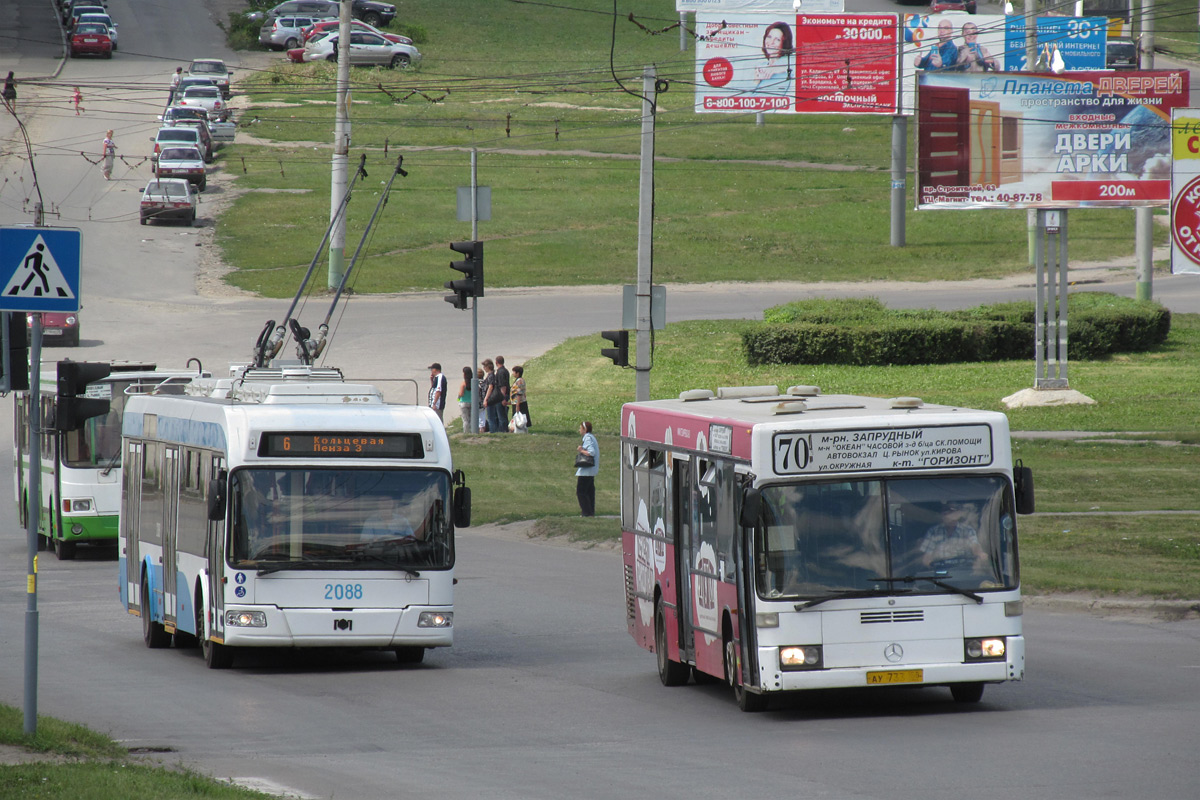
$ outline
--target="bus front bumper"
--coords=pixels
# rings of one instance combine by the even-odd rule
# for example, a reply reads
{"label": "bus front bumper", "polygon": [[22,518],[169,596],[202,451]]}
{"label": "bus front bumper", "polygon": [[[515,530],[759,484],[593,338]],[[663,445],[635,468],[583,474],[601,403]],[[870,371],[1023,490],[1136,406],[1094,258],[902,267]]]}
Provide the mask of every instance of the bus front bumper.
{"label": "bus front bumper", "polygon": [[264,647],[387,647],[417,646],[430,648],[451,646],[453,642],[453,612],[449,607],[427,606],[414,606],[404,609],[283,609],[273,606],[227,606],[225,612],[224,644],[231,646]]}

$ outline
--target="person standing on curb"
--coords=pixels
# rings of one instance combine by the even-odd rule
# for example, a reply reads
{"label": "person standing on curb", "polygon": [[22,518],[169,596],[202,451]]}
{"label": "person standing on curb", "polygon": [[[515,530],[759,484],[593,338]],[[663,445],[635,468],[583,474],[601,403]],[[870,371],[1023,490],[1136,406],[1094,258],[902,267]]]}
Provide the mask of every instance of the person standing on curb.
{"label": "person standing on curb", "polygon": [[183,68],[178,66],[171,78],[171,85],[167,106],[173,105],[178,89],[179,84],[182,77]]}
{"label": "person standing on curb", "polygon": [[495,360],[495,376],[499,404],[496,410],[498,431],[504,433],[509,432],[508,425],[508,408],[510,397],[510,373],[504,365],[504,356],[497,356]]}
{"label": "person standing on curb", "polygon": [[583,420],[578,428],[583,440],[576,450],[579,455],[590,455],[593,463],[589,466],[580,466],[576,468],[577,484],[577,497],[583,517],[593,517],[595,513],[595,478],[598,474],[599,466],[599,453],[598,442],[592,431],[592,422]]}
{"label": "person standing on curb", "polygon": [[447,393],[447,380],[441,369],[440,363],[434,361],[428,368],[431,372],[431,387],[429,391],[428,400],[429,407],[435,411],[439,419],[444,422],[443,414],[445,406]]}

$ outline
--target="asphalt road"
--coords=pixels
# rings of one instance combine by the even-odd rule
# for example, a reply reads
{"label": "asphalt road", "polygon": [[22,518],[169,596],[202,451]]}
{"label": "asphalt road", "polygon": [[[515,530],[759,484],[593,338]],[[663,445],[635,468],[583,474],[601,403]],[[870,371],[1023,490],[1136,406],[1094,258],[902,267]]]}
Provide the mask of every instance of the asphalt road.
{"label": "asphalt road", "polygon": [[[1200,623],[1132,622],[1032,609],[1027,612],[1028,678],[1024,683],[989,688],[978,708],[959,708],[944,689],[822,693],[791,699],[763,715],[742,714],[722,686],[661,687],[651,655],[637,648],[624,630],[620,558],[614,553],[534,544],[488,529],[460,533],[456,645],[412,669],[376,654],[265,653],[228,672],[208,671],[195,651],[149,651],[141,644],[139,622],[120,611],[114,561],[91,551],[68,563],[43,553],[39,581],[39,711],[89,725],[127,743],[207,772],[322,798],[585,798],[766,796],[796,798],[994,798],[1195,797],[1193,755],[1200,743]],[[64,214],[51,222],[81,227],[87,254],[83,347],[48,351],[49,357],[151,358],[172,366],[195,354],[211,369],[245,357],[266,318],[281,316],[285,302],[197,294],[195,282],[205,231],[138,226],[134,207],[147,167],[127,165],[110,184],[81,158],[112,126],[125,155],[153,131],[153,99],[179,58],[225,55],[219,35],[199,4],[112,0],[113,14],[121,21],[123,51],[112,61],[68,62],[57,83],[127,84],[82,118],[74,118],[60,85],[28,86],[19,103],[34,141],[59,148],[38,161],[44,197]],[[352,300],[329,357],[355,378],[424,380],[430,359],[452,365],[470,354],[468,315],[455,312],[436,294]],[[484,355],[503,352],[516,364],[567,337],[616,326],[620,317],[619,289],[492,291],[480,307]],[[668,318],[753,317],[785,296],[873,294],[898,305],[953,307],[1032,294],[1032,280],[986,284],[923,286],[741,286],[670,288]],[[24,540],[10,503],[0,508],[0,700],[22,706],[25,609]],[[1156,296],[1176,311],[1200,311],[1195,278],[1158,279]],[[32,34],[17,47],[22,74],[52,75],[59,65]],[[0,225],[30,221],[11,187],[0,191]],[[172,14],[178,35],[146,37],[156,14]],[[0,448],[10,447],[10,406],[5,403]],[[1132,294],[1132,275],[1127,270],[1110,288]],[[43,2],[17,0],[23,21]],[[13,176],[15,155],[4,155],[0,174]],[[1081,269],[1081,280],[1111,272]]]}

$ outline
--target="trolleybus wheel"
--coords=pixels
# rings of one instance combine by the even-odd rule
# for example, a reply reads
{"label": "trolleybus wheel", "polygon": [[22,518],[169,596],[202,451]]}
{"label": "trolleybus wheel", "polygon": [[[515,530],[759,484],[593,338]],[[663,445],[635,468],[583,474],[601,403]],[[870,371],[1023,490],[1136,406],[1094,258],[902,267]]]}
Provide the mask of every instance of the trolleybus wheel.
{"label": "trolleybus wheel", "polygon": [[208,669],[229,669],[233,663],[233,653],[230,647],[211,641],[206,630],[204,620],[205,616],[203,598],[198,595],[195,605],[196,623],[197,633],[202,654]]}
{"label": "trolleybus wheel", "polygon": [[724,639],[724,656],[726,679],[731,686],[739,709],[746,712],[759,712],[765,710],[767,703],[767,696],[747,690],[738,679],[737,668],[736,652],[731,633],[726,627]]}
{"label": "trolleybus wheel", "polygon": [[980,701],[984,691],[984,685],[981,681],[972,683],[961,683],[953,684],[949,687],[954,700],[959,703],[974,703]]}
{"label": "trolleybus wheel", "polygon": [[150,597],[147,578],[143,576],[141,586],[141,616],[144,641],[147,647],[153,649],[165,648],[170,645],[171,638],[160,623],[153,621],[149,601]]}
{"label": "trolleybus wheel", "polygon": [[426,648],[418,646],[395,647],[394,651],[399,664],[417,664],[422,662],[424,657]]}
{"label": "trolleybus wheel", "polygon": [[691,670],[687,665],[669,659],[665,619],[665,613],[660,599],[655,608],[655,647],[659,677],[661,682],[665,686],[677,686],[686,684]]}

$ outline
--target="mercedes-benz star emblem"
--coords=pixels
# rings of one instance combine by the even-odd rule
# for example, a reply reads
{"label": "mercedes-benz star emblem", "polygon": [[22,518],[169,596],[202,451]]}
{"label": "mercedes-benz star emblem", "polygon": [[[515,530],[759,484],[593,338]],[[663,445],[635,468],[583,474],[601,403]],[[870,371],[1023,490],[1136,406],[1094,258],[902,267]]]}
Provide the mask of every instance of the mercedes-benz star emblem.
{"label": "mercedes-benz star emblem", "polygon": [[896,643],[891,643],[884,649],[884,655],[888,662],[896,663],[902,660],[904,653],[902,646]]}

